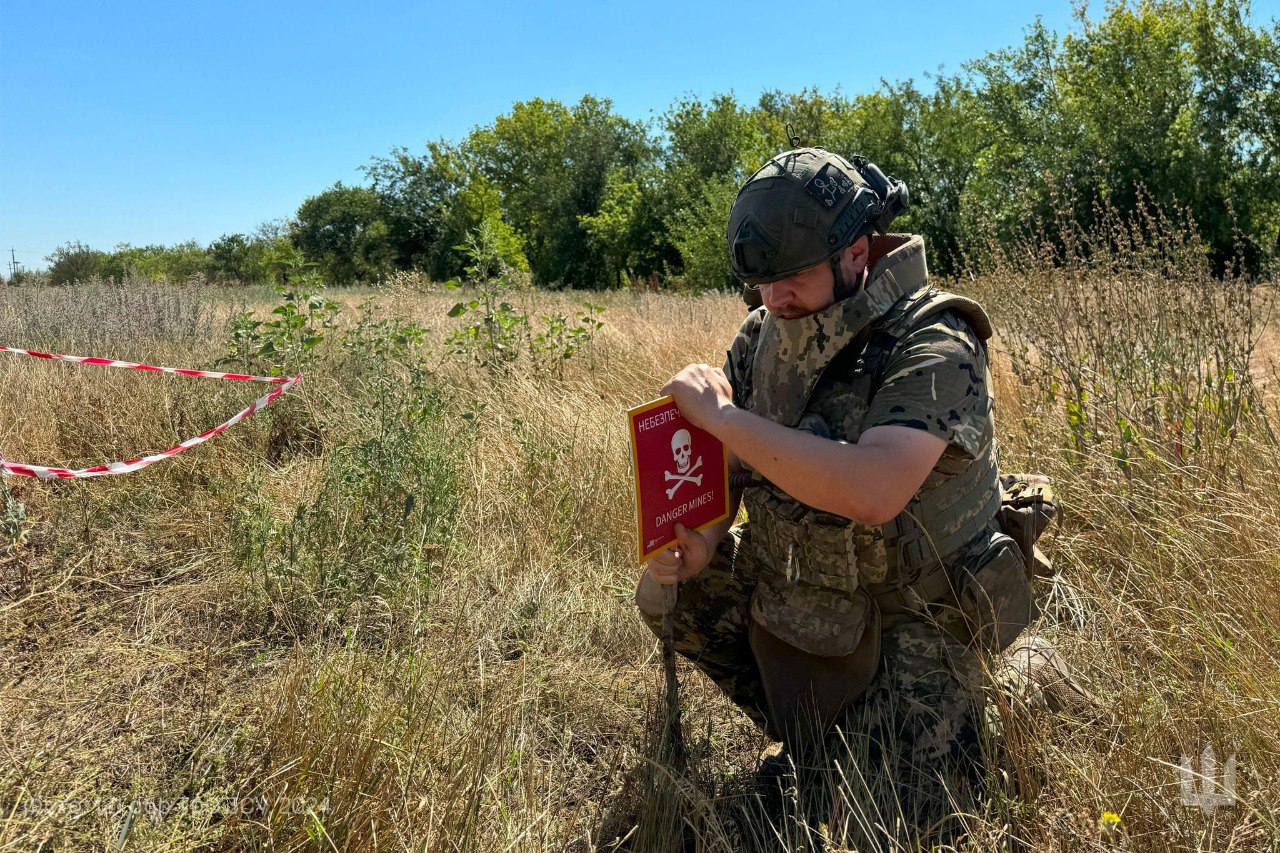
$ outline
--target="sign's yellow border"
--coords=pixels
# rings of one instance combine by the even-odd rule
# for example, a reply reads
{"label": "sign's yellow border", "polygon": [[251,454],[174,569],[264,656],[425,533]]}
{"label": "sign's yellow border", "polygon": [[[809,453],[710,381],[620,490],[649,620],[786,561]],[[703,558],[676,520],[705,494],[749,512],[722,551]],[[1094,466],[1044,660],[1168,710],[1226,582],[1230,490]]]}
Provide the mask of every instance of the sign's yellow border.
{"label": "sign's yellow border", "polygon": [[[637,416],[665,404],[673,402],[673,397],[668,395],[628,410],[627,414],[631,441],[631,464],[635,497],[636,541],[638,545],[639,562],[644,563],[655,554],[667,548],[677,540],[673,538],[646,552],[644,545],[640,482],[638,468],[638,449],[636,428]],[[722,459],[724,490],[724,510],[718,517],[695,528],[700,531],[719,523],[729,517],[731,511],[730,504],[729,472],[727,448],[722,445]]]}

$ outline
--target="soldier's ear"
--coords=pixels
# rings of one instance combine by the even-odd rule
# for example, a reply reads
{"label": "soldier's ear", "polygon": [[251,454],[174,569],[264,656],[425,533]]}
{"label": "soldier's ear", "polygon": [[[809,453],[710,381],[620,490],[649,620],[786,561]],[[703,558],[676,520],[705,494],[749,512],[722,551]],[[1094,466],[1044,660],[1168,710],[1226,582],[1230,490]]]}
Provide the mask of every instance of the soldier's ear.
{"label": "soldier's ear", "polygon": [[869,236],[863,236],[858,239],[845,250],[849,258],[852,265],[854,275],[856,276],[861,274],[867,265],[870,253],[869,242]]}

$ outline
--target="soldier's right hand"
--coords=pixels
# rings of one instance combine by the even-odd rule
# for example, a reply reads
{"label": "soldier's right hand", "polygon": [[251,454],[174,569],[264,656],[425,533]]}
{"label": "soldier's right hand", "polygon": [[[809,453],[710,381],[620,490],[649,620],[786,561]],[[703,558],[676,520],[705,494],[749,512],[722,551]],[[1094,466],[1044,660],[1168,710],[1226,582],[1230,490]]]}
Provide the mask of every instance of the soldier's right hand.
{"label": "soldier's right hand", "polygon": [[651,578],[658,583],[668,585],[677,583],[695,575],[709,564],[712,554],[711,544],[702,532],[690,529],[677,522],[674,530],[677,541],[674,545],[655,555],[646,562],[646,569]]}

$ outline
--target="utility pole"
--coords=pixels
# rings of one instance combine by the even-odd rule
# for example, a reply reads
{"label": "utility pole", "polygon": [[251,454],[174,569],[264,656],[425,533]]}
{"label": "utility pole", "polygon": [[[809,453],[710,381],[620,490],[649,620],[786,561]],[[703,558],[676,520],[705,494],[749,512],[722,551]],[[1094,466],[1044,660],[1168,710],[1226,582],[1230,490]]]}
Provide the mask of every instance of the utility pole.
{"label": "utility pole", "polygon": [[10,279],[16,274],[18,268],[18,264],[16,260],[16,256],[14,248],[11,247]]}

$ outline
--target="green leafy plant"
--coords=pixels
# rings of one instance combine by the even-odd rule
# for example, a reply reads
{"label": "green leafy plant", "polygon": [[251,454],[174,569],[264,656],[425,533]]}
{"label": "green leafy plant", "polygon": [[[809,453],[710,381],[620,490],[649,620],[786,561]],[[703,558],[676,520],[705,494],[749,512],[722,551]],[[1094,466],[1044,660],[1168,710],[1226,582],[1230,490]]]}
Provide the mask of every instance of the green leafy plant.
{"label": "green leafy plant", "polygon": [[605,309],[601,306],[584,302],[584,307],[575,314],[577,323],[560,314],[543,315],[544,329],[533,336],[532,343],[534,351],[547,357],[556,367],[559,377],[563,379],[564,363],[592,342],[595,335],[605,324],[598,317]]}
{"label": "green leafy plant", "polygon": [[354,414],[359,427],[326,454],[324,473],[311,496],[287,514],[262,491],[260,480],[249,480],[231,527],[236,560],[278,628],[298,636],[332,622],[364,630],[385,630],[377,603],[393,598],[398,588],[438,566],[451,539],[460,493],[457,477],[458,459],[449,402],[423,368],[411,366],[404,381],[386,371],[386,380],[369,382],[369,393]]}
{"label": "green leafy plant", "polygon": [[318,276],[304,264],[295,261],[289,283],[275,285],[274,290],[280,295],[281,303],[272,310],[273,320],[259,321],[245,310],[232,317],[230,334],[226,342],[228,355],[219,364],[238,364],[249,370],[266,367],[274,377],[301,370],[311,352],[334,326],[340,307],[336,302],[320,295],[321,284]]}
{"label": "green leafy plant", "polygon": [[5,506],[4,516],[0,518],[0,558],[7,558],[14,555],[17,551],[26,545],[31,523],[26,515],[25,505],[15,500],[5,483],[0,482],[0,491],[3,491]]}
{"label": "green leafy plant", "polygon": [[[482,366],[499,366],[508,364],[518,358],[522,348],[527,348],[531,339],[529,317],[501,298],[502,289],[500,285],[481,287],[474,298],[456,303],[448,312],[448,317],[457,318],[470,314],[471,318],[447,337],[445,342],[453,354],[470,358]],[[458,282],[452,281],[445,284],[448,289],[458,289]]]}
{"label": "green leafy plant", "polygon": [[[571,318],[561,314],[541,315],[541,329],[535,331],[529,317],[502,298],[502,289],[491,285],[480,289],[473,298],[455,303],[448,313],[451,319],[471,315],[469,320],[449,335],[445,340],[452,354],[470,359],[483,367],[507,367],[526,353],[532,356],[532,368],[538,372],[549,372],[552,367],[563,380],[565,362],[589,345],[605,323],[598,316],[606,309],[588,302]],[[458,282],[448,282],[446,288],[459,289]]]}
{"label": "green leafy plant", "polygon": [[382,361],[387,360],[422,342],[429,329],[414,322],[380,316],[383,308],[373,299],[364,301],[359,307],[360,316],[356,324],[344,332],[341,342],[342,349]]}

